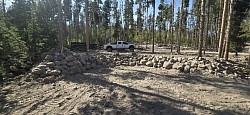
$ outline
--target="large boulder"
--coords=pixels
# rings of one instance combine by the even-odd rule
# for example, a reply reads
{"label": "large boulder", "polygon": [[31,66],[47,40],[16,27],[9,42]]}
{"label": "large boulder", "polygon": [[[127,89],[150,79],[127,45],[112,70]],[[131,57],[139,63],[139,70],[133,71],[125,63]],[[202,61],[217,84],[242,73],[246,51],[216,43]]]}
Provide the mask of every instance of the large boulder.
{"label": "large boulder", "polygon": [[172,69],[173,63],[166,61],[163,63],[163,68],[168,69]]}

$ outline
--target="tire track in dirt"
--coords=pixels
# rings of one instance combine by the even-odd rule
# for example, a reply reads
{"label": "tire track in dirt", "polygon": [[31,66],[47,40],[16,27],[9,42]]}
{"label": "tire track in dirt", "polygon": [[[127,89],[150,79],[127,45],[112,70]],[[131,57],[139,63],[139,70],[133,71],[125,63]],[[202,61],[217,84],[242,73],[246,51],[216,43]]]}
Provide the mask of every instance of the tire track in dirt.
{"label": "tire track in dirt", "polygon": [[[40,94],[42,98],[43,99],[35,98],[33,99],[35,100],[31,100],[30,103],[27,103],[18,108],[14,110],[13,114],[20,114],[20,113],[22,114],[29,113],[35,110],[46,103],[46,102],[50,101],[55,98],[56,98],[56,95],[54,94],[61,94],[61,93],[74,88],[74,85],[67,85],[66,89],[65,87],[54,87],[55,89],[50,92],[48,92],[50,90],[46,90],[47,92],[44,92]],[[33,95],[34,94],[30,94],[31,98]]]}

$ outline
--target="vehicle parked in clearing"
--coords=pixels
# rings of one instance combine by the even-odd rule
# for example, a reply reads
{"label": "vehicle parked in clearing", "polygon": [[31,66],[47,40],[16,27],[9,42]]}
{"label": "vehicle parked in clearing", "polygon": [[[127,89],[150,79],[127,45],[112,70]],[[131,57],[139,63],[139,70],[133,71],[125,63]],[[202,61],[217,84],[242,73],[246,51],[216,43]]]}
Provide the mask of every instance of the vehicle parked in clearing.
{"label": "vehicle parked in clearing", "polygon": [[127,49],[129,49],[132,53],[134,51],[135,47],[136,46],[132,43],[131,43],[124,41],[118,41],[114,43],[110,43],[105,45],[104,46],[103,48],[109,52],[112,52],[112,50]]}

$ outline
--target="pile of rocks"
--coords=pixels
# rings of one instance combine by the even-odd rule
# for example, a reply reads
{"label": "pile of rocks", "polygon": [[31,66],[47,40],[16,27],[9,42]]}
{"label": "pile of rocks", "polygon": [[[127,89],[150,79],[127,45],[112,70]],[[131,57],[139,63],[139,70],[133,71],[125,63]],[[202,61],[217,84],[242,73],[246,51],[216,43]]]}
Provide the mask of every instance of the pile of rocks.
{"label": "pile of rocks", "polygon": [[247,66],[242,65],[238,63],[235,63],[221,59],[207,59],[199,57],[200,58],[194,57],[178,57],[170,56],[172,57],[162,56],[142,55],[132,55],[134,54],[127,56],[119,56],[115,58],[114,58],[116,66],[121,66],[119,65],[128,66],[143,66],[159,68],[164,68],[168,70],[173,69],[181,73],[207,74],[214,75],[221,77],[228,77],[235,78],[239,77],[244,78],[249,78],[249,75],[246,70]]}
{"label": "pile of rocks", "polygon": [[73,75],[79,73],[83,73],[87,71],[92,69],[96,69],[105,67],[126,66],[142,66],[153,67],[158,68],[173,69],[179,72],[184,73],[208,74],[220,76],[239,77],[249,78],[249,75],[243,70],[246,70],[246,67],[240,66],[221,59],[208,60],[204,58],[199,57],[199,58],[194,57],[192,58],[182,57],[178,57],[170,56],[172,57],[163,56],[141,55],[137,55],[133,53],[130,55],[119,55],[119,53],[115,53],[114,55],[95,55],[85,56],[87,55],[72,52],[68,49],[66,47],[62,55],[59,50],[53,49],[49,52],[42,55],[43,61],[37,66],[32,69],[32,73],[35,77],[42,78],[49,76],[60,76],[61,74],[66,75]]}
{"label": "pile of rocks", "polygon": [[114,67],[115,65],[112,57],[102,55],[94,56],[87,56],[83,54],[78,54],[70,51],[69,49],[65,48],[63,54],[59,53],[59,50],[53,49],[49,52],[42,55],[43,61],[33,68],[31,73],[36,77],[39,78],[43,78],[49,76],[58,76],[62,74],[65,75],[73,75],[77,73],[83,73],[87,71],[87,70],[96,69],[104,67]]}

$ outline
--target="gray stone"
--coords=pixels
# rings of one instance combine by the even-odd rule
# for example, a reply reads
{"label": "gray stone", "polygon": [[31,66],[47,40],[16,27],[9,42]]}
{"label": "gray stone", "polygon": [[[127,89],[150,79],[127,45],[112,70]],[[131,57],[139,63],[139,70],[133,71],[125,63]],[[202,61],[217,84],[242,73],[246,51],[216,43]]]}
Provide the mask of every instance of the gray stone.
{"label": "gray stone", "polygon": [[86,64],[86,66],[85,64],[86,70],[90,70],[91,68],[90,64]]}
{"label": "gray stone", "polygon": [[93,63],[90,65],[92,69],[95,69],[96,67],[96,63]]}
{"label": "gray stone", "polygon": [[43,69],[47,68],[47,66],[43,64],[40,64],[36,67],[39,68]]}
{"label": "gray stone", "polygon": [[151,67],[153,67],[153,62],[152,61],[148,61],[147,63],[146,61],[146,66]]}
{"label": "gray stone", "polygon": [[185,65],[184,70],[183,72],[186,73],[190,73],[190,66],[189,65]]}
{"label": "gray stone", "polygon": [[207,66],[203,64],[199,64],[198,67],[199,68],[203,70],[207,69]]}
{"label": "gray stone", "polygon": [[96,65],[96,68],[99,69],[103,67],[102,65]]}
{"label": "gray stone", "polygon": [[61,71],[64,69],[62,66],[55,66],[54,69]]}
{"label": "gray stone", "polygon": [[63,69],[62,74],[67,75],[69,75],[69,71],[68,70],[64,70]]}
{"label": "gray stone", "polygon": [[158,63],[159,59],[157,58],[153,58],[152,61],[152,63]]}
{"label": "gray stone", "polygon": [[163,64],[163,68],[168,69],[172,69],[173,63],[165,61]]}
{"label": "gray stone", "polygon": [[159,68],[160,68],[164,65],[162,63],[158,63],[157,66]]}
{"label": "gray stone", "polygon": [[140,61],[140,65],[146,65],[147,61],[148,60],[143,59]]}
{"label": "gray stone", "polygon": [[182,57],[179,57],[177,58],[178,62],[182,62],[183,58],[182,60]]}
{"label": "gray stone", "polygon": [[81,67],[81,72],[83,72],[81,73],[86,72],[86,68],[85,67]]}
{"label": "gray stone", "polygon": [[177,68],[179,71],[179,72],[183,72],[184,70],[184,66],[181,62]]}
{"label": "gray stone", "polygon": [[50,67],[51,68],[55,66],[55,63],[53,62],[48,62],[46,63],[47,67]]}
{"label": "gray stone", "polygon": [[74,72],[72,73],[74,74],[78,72],[78,67],[77,66],[73,66],[71,67],[70,68],[70,72]]}
{"label": "gray stone", "polygon": [[69,62],[68,64],[67,62],[67,66],[71,67],[77,65],[73,62]]}
{"label": "gray stone", "polygon": [[174,69],[178,69],[180,63],[178,62],[177,62],[173,64],[172,68]]}
{"label": "gray stone", "polygon": [[14,77],[13,73],[8,73],[5,75],[9,78],[10,78]]}
{"label": "gray stone", "polygon": [[40,68],[36,67],[32,69],[32,73],[38,75],[39,75],[43,74],[45,72],[45,68]]}
{"label": "gray stone", "polygon": [[114,109],[105,109],[104,111],[104,115],[118,115],[118,111]]}
{"label": "gray stone", "polygon": [[70,62],[74,60],[74,57],[71,55],[70,55],[66,57],[65,60],[65,61]]}
{"label": "gray stone", "polygon": [[55,65],[58,66],[60,66],[62,64],[61,61],[55,61]]}
{"label": "gray stone", "polygon": [[98,59],[96,60],[97,64],[100,64],[98,65],[102,64],[102,60],[101,59]]}
{"label": "gray stone", "polygon": [[47,55],[45,58],[46,61],[53,61],[54,59],[55,58],[51,55]]}
{"label": "gray stone", "polygon": [[136,62],[129,62],[129,66],[135,66],[136,64]]}
{"label": "gray stone", "polygon": [[115,66],[115,64],[113,63],[109,63],[109,67],[114,68]]}
{"label": "gray stone", "polygon": [[57,76],[61,74],[62,73],[58,70],[53,70],[49,71],[48,75],[52,75]]}
{"label": "gray stone", "polygon": [[62,65],[66,65],[68,62],[64,60],[62,60],[61,63]]}
{"label": "gray stone", "polygon": [[191,66],[190,64],[191,68],[198,67],[198,61],[191,61]]}

